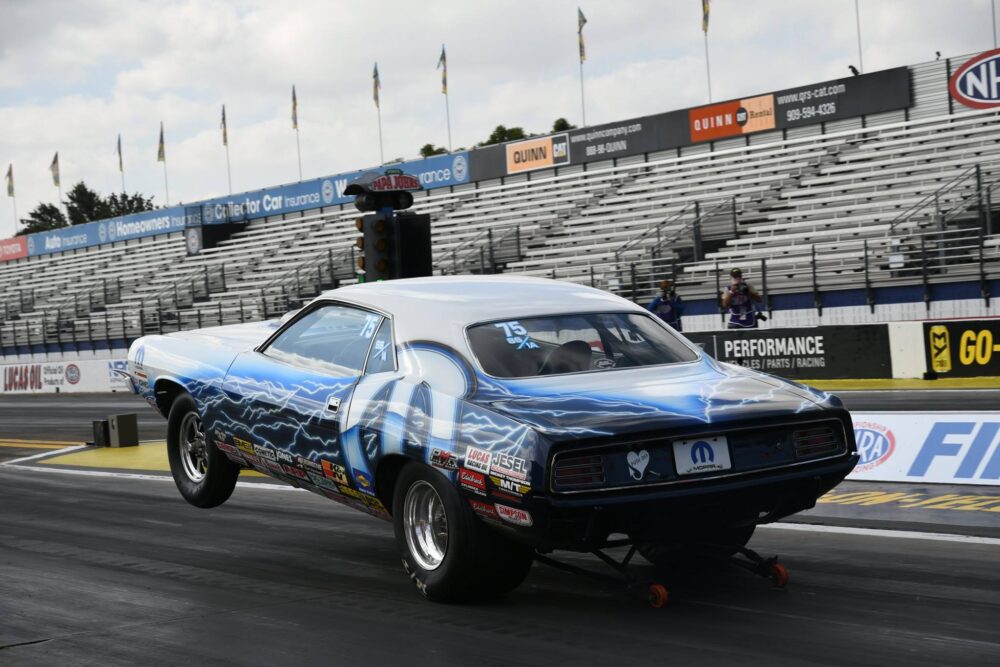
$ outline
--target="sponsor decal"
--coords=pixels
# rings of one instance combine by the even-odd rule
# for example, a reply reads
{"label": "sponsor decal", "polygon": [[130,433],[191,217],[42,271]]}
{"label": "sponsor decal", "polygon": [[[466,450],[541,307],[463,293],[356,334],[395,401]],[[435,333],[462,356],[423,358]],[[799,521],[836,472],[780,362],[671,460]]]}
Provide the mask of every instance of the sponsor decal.
{"label": "sponsor decal", "polygon": [[280,464],[275,461],[268,459],[264,459],[264,463],[266,468],[270,471],[277,474],[284,474],[283,468]]}
{"label": "sponsor decal", "polygon": [[419,178],[393,170],[389,170],[386,174],[375,179],[366,187],[373,192],[384,191],[411,190],[418,190],[422,189],[421,183]]}
{"label": "sponsor decal", "polygon": [[367,473],[354,468],[353,473],[359,489],[362,493],[374,494],[374,488],[373,481]]}
{"label": "sponsor decal", "polygon": [[274,449],[264,445],[254,445],[253,448],[255,454],[270,461],[275,461],[278,459]]}
{"label": "sponsor decal", "polygon": [[233,440],[234,444],[243,452],[254,457],[254,458],[258,458],[252,443],[248,441],[238,437],[233,436]]}
{"label": "sponsor decal", "polygon": [[327,489],[321,489],[321,493],[326,497],[332,500],[342,503],[346,503],[346,498],[341,494],[339,492]]}
{"label": "sponsor decal", "polygon": [[22,236],[17,238],[0,240],[0,261],[9,261],[27,257],[29,252],[27,243],[25,238]]}
{"label": "sponsor decal", "polygon": [[502,504],[496,503],[495,508],[498,515],[505,522],[520,526],[529,527],[533,525],[533,521],[530,513],[522,509],[509,507]]}
{"label": "sponsor decal", "polygon": [[285,474],[301,479],[306,480],[308,479],[308,474],[303,470],[293,465],[283,464],[282,467]]}
{"label": "sponsor decal", "polygon": [[499,521],[499,517],[496,509],[491,504],[473,499],[469,499],[468,501],[474,512],[483,519],[494,521]]}
{"label": "sponsor decal", "polygon": [[770,94],[761,96],[700,107],[688,110],[691,141],[695,143],[771,129],[775,128],[774,96]]}
{"label": "sponsor decal", "polygon": [[323,469],[320,463],[304,457],[298,456],[297,455],[296,460],[297,464],[302,468],[312,470],[319,473],[323,473]]}
{"label": "sponsor decal", "polygon": [[977,109],[991,108],[1000,106],[1000,48],[979,54],[960,66],[952,75],[949,80],[949,91],[953,99],[966,106]]}
{"label": "sponsor decal", "polygon": [[285,450],[277,449],[275,452],[277,461],[283,464],[294,464],[295,460],[294,456]]}
{"label": "sponsor decal", "polygon": [[365,495],[357,490],[345,485],[336,485],[337,490],[342,494],[349,497],[360,499]]}
{"label": "sponsor decal", "polygon": [[349,481],[346,468],[342,465],[330,461],[324,460],[322,462],[322,469],[324,476],[334,481],[339,484],[349,485]]}
{"label": "sponsor decal", "polygon": [[499,500],[510,503],[518,504],[522,502],[522,498],[496,489],[492,489],[491,493],[492,499]]}
{"label": "sponsor decal", "polygon": [[137,368],[142,368],[144,360],[145,353],[145,349],[143,345],[140,345],[136,351],[134,362]]}
{"label": "sponsor decal", "polygon": [[510,174],[566,164],[570,161],[570,154],[568,134],[558,134],[508,144],[505,146],[506,152],[507,173]]}
{"label": "sponsor decal", "polygon": [[447,470],[458,470],[458,457],[452,453],[438,448],[433,448],[430,460],[431,465],[440,468]]}
{"label": "sponsor decal", "polygon": [[459,472],[459,483],[462,488],[477,494],[482,495],[486,495],[485,476],[481,473],[463,468]]}
{"label": "sponsor decal", "polygon": [[4,392],[24,391],[41,390],[43,386],[41,364],[8,366],[4,368]]}
{"label": "sponsor decal", "polygon": [[468,447],[465,454],[464,466],[469,469],[485,474],[490,474],[492,454],[488,451],[472,447]]}
{"label": "sponsor decal", "polygon": [[213,431],[214,440],[217,445],[220,443],[227,443],[227,436],[220,428],[216,427]]}
{"label": "sponsor decal", "polygon": [[337,491],[339,490],[336,484],[321,474],[319,474],[312,472],[307,472],[307,475],[311,483],[320,488],[333,491]]}
{"label": "sponsor decal", "polygon": [[641,450],[637,451],[632,451],[628,452],[627,457],[628,472],[632,478],[637,481],[641,480],[644,475],[650,459],[650,453],[646,450]]}
{"label": "sponsor decal", "polygon": [[855,422],[854,427],[858,453],[860,457],[858,465],[854,468],[854,472],[864,472],[872,469],[888,461],[895,449],[895,437],[892,431],[882,424],[873,422]]}
{"label": "sponsor decal", "polygon": [[234,446],[223,441],[216,440],[215,445],[219,450],[229,454],[239,454],[239,450]]}
{"label": "sponsor decal", "polygon": [[490,480],[496,488],[518,496],[524,495],[530,491],[530,486],[511,480],[495,476],[490,476]]}
{"label": "sponsor decal", "polygon": [[529,466],[526,460],[503,452],[495,452],[492,457],[490,468],[493,473],[506,477],[527,482],[530,480],[530,471]]}

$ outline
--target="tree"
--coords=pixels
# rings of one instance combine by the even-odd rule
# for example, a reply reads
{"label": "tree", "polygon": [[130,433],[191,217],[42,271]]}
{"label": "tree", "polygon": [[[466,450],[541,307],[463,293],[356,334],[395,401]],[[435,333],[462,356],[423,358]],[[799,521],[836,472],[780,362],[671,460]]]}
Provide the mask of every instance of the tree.
{"label": "tree", "polygon": [[484,146],[498,144],[510,141],[523,139],[531,135],[526,135],[522,127],[514,127],[508,128],[502,125],[498,125],[491,134],[486,141],[480,143],[479,146]]}
{"label": "tree", "polygon": [[72,187],[67,194],[66,204],[70,225],[77,225],[112,217],[111,209],[107,201],[96,192],[92,190],[81,181]]}
{"label": "tree", "polygon": [[445,154],[448,152],[446,148],[442,147],[437,147],[430,143],[423,146],[420,150],[420,154],[422,158],[427,158],[431,156]]}
{"label": "tree", "polygon": [[571,124],[565,118],[561,117],[554,121],[552,132],[560,132],[569,130],[576,129],[576,126]]}
{"label": "tree", "polygon": [[16,233],[22,235],[62,228],[67,226],[67,221],[65,215],[56,205],[43,203],[39,205],[29,213],[27,218],[22,221],[25,225],[23,229]]}
{"label": "tree", "polygon": [[112,193],[105,200],[110,212],[111,217],[121,216],[155,209],[154,208],[153,201],[153,197],[145,197],[139,193],[130,195],[126,193]]}

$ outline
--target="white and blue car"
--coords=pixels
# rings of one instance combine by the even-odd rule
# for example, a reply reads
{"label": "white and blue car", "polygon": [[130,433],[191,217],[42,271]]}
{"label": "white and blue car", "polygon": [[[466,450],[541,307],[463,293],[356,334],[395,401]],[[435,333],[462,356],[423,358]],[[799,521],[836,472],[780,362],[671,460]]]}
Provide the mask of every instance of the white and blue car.
{"label": "white and blue car", "polygon": [[610,535],[624,535],[654,563],[691,544],[712,544],[736,551],[748,541],[755,527],[807,508],[844,478],[857,462],[851,418],[837,398],[775,377],[716,362],[641,307],[606,292],[569,283],[529,278],[463,276],[413,279],[348,286],[325,293],[283,320],[142,337],[129,350],[129,369],[134,389],[168,420],[168,452],[173,476],[183,497],[198,507],[217,507],[231,495],[241,469],[252,469],[393,522],[404,565],[419,590],[431,600],[483,599],[504,594],[524,581],[535,555],[559,549],[591,552],[609,544]]}

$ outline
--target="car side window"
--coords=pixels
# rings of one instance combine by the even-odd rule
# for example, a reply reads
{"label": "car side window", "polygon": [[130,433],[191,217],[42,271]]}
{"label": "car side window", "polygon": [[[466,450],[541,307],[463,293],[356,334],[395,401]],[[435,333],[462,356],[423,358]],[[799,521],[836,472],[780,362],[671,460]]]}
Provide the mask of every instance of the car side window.
{"label": "car side window", "polygon": [[263,353],[277,360],[319,371],[347,375],[359,375],[364,367],[364,363],[373,339],[383,318],[379,315],[359,309],[340,305],[327,305],[315,309],[296,321],[274,339]]}
{"label": "car side window", "polygon": [[365,374],[369,374],[396,370],[395,369],[391,320],[383,319],[372,345],[365,369]]}

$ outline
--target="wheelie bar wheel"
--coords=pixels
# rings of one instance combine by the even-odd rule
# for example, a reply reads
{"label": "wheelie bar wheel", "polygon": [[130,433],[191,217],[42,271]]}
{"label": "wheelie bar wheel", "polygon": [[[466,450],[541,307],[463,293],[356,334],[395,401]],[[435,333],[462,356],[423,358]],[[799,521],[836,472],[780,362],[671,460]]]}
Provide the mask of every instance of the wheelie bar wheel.
{"label": "wheelie bar wheel", "polygon": [[772,582],[775,588],[784,588],[787,584],[789,580],[789,575],[787,570],[783,564],[775,562],[770,564],[767,571],[767,576]]}
{"label": "wheelie bar wheel", "polygon": [[651,607],[658,609],[665,607],[669,600],[669,594],[667,589],[662,585],[658,583],[652,583],[648,589],[648,601]]}

